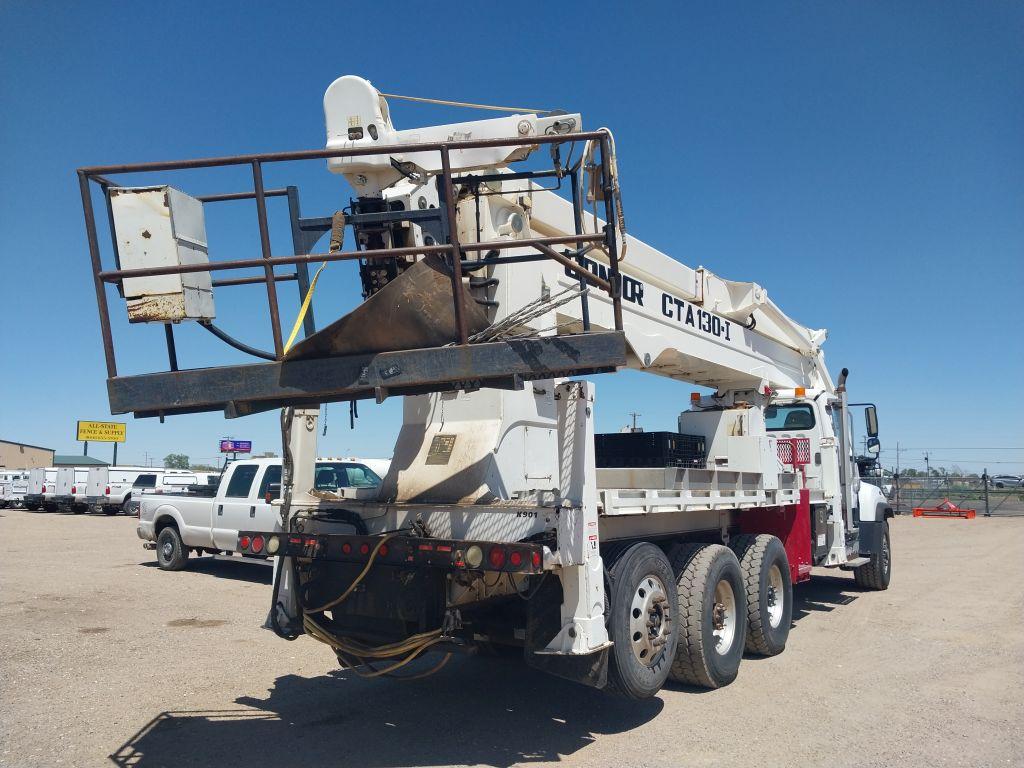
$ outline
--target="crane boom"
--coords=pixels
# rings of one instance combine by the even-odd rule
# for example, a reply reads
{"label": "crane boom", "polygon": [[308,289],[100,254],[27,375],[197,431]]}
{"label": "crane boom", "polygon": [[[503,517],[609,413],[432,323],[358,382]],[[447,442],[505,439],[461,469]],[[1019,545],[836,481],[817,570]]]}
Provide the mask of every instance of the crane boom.
{"label": "crane boom", "polygon": [[[620,261],[624,332],[630,349],[629,367],[717,389],[789,389],[797,387],[834,391],[821,348],[828,332],[806,328],[787,316],[757,283],[725,280],[704,267],[691,268],[632,236],[626,234],[626,257]],[[551,191],[534,192],[531,224],[535,233],[549,236],[573,234],[573,205]],[[611,328],[609,299],[597,294],[591,300],[591,316],[596,324]],[[596,249],[583,258],[586,266],[596,274],[607,276],[607,255]],[[578,304],[572,303],[559,310],[564,313],[578,312]],[[597,228],[605,224],[598,218]]]}

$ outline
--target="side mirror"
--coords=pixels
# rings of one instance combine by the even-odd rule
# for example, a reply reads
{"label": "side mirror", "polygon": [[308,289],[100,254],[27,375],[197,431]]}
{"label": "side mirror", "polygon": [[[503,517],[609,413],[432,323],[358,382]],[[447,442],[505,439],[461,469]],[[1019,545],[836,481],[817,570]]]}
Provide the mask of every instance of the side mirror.
{"label": "side mirror", "polygon": [[876,457],[880,454],[880,440],[876,437],[869,437],[866,444],[866,449],[869,454]]}
{"label": "side mirror", "polygon": [[878,428],[877,413],[875,405],[868,405],[865,409],[865,414],[866,430],[868,438],[877,438],[879,432]]}

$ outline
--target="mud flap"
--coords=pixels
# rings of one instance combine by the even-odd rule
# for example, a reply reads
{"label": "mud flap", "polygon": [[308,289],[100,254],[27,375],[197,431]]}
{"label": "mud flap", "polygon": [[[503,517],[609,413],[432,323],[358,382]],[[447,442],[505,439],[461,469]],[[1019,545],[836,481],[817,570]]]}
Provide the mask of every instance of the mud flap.
{"label": "mud flap", "polygon": [[561,608],[563,597],[560,580],[548,576],[528,604],[524,657],[525,662],[530,666],[546,673],[602,690],[607,684],[609,656],[607,647],[590,654],[563,654],[541,653],[561,629]]}

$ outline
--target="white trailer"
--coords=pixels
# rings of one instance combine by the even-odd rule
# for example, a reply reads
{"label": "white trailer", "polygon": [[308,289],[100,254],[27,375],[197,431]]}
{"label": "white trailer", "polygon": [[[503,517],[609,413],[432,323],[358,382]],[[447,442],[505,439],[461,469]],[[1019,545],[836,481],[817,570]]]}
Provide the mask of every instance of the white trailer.
{"label": "white trailer", "polygon": [[[364,305],[293,347],[279,344],[272,363],[117,378],[108,362],[111,410],[149,416],[221,407],[231,417],[284,404],[281,533],[259,537],[261,551],[279,556],[267,626],[290,640],[303,633],[329,646],[346,668],[395,672],[428,651],[459,652],[490,644],[517,645],[532,666],[633,698],[652,697],[668,678],[715,689],[734,680],[744,652],[770,656],[784,650],[790,629],[793,584],[808,579],[814,566],[851,569],[864,589],[886,589],[892,570],[885,497],[856,476],[845,369],[834,382],[823,360],[825,333],[788,318],[757,283],[730,281],[671,257],[625,233],[613,139],[608,131],[582,133],[580,114],[529,114],[404,131],[393,128],[386,98],[361,77],[337,79],[324,94],[330,170],[344,175],[359,197],[327,222],[337,251],[349,226],[361,251],[336,257],[359,258]],[[405,393],[403,424],[380,491],[322,493],[315,486],[318,402],[374,397],[378,400]],[[677,419],[658,434],[595,435],[596,383],[567,375],[627,367],[709,389],[705,393],[683,390]],[[551,170],[512,170],[543,145],[552,153]],[[876,408],[863,407],[870,452],[879,451]],[[172,164],[84,169],[82,175],[170,169]],[[286,153],[277,157],[212,159],[207,165],[297,159]],[[445,292],[454,309],[454,325],[430,299]],[[549,187],[571,178],[572,203]],[[256,532],[239,532],[239,551],[250,552]],[[587,198],[603,207],[602,216],[583,211]]]}

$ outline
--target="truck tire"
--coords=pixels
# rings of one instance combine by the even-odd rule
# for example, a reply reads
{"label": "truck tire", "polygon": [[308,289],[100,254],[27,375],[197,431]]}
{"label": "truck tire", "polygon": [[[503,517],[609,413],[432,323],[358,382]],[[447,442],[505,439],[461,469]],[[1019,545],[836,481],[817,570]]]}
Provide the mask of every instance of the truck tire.
{"label": "truck tire", "polygon": [[156,546],[158,565],[162,570],[175,571],[182,570],[187,563],[188,551],[183,544],[177,529],[169,525],[160,531],[157,537]]}
{"label": "truck tire", "polygon": [[730,540],[729,545],[739,560],[745,587],[747,607],[747,629],[745,645],[747,651],[762,656],[772,656],[781,653],[785,648],[792,620],[792,583],[788,560],[783,543],[776,537],[769,534],[735,536]]}
{"label": "truck tire", "polygon": [[735,680],[743,654],[747,620],[746,595],[739,561],[730,548],[715,544],[685,544],[674,549],[672,562],[676,577],[679,626],[679,638],[671,675],[675,681],[711,689],[722,687]]}
{"label": "truck tire", "polygon": [[52,503],[44,503],[43,508],[45,511],[53,513],[58,511],[58,504],[50,502]]}
{"label": "truck tire", "polygon": [[882,530],[880,542],[880,550],[870,556],[870,562],[854,570],[855,583],[861,588],[874,591],[882,591],[888,588],[891,577],[891,546],[888,519],[882,522]]}
{"label": "truck tire", "polygon": [[611,648],[607,690],[630,699],[644,699],[655,695],[668,679],[678,640],[678,626],[673,596],[673,572],[666,554],[654,544],[644,542],[632,545],[616,559],[610,570],[611,588],[608,629],[613,644]]}

